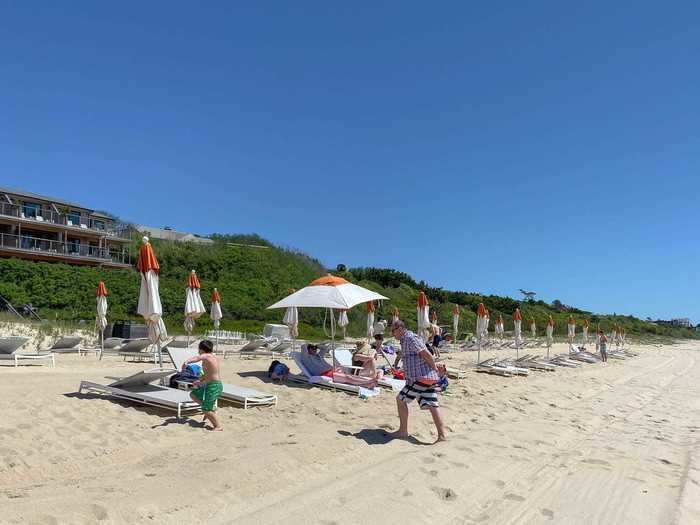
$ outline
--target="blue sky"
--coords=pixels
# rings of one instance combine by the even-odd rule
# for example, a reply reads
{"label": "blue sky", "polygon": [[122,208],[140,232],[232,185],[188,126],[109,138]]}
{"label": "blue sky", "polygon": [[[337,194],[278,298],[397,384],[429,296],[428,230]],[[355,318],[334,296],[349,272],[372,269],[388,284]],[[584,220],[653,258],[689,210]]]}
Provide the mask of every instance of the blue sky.
{"label": "blue sky", "polygon": [[0,184],[61,197],[111,211],[130,221],[197,232],[256,232],[274,242],[307,251],[332,268],[337,264],[392,267],[445,288],[518,296],[521,287],[592,311],[700,319],[698,187],[700,162],[700,5],[696,2],[493,2],[479,6],[466,2],[295,2],[238,3],[212,2],[36,3],[0,4]]}

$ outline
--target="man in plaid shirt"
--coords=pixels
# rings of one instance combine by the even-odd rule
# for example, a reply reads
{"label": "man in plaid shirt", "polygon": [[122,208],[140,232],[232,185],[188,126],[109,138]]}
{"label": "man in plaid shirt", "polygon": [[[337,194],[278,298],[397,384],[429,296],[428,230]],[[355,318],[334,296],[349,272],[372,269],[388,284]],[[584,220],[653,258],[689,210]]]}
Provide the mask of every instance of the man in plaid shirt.
{"label": "man in plaid shirt", "polygon": [[417,399],[421,409],[426,409],[430,411],[437,430],[437,442],[446,441],[445,428],[439,405],[436,387],[439,380],[438,367],[422,340],[412,332],[407,330],[402,321],[396,321],[391,328],[392,334],[400,341],[406,385],[397,396],[397,405],[400,422],[400,429],[393,433],[391,437],[400,438],[408,438],[408,404]]}

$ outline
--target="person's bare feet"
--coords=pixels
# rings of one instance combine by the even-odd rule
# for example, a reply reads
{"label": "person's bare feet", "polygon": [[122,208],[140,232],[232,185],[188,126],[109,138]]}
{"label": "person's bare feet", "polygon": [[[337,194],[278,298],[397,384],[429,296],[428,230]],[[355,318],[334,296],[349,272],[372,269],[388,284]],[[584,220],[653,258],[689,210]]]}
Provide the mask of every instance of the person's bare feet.
{"label": "person's bare feet", "polygon": [[406,439],[410,436],[408,435],[410,434],[402,432],[398,431],[387,433],[385,434],[392,439]]}
{"label": "person's bare feet", "polygon": [[214,427],[210,430],[213,431],[223,431],[223,427]]}
{"label": "person's bare feet", "polygon": [[438,436],[438,437],[434,444],[436,444],[442,442],[447,442],[447,440],[446,436]]}

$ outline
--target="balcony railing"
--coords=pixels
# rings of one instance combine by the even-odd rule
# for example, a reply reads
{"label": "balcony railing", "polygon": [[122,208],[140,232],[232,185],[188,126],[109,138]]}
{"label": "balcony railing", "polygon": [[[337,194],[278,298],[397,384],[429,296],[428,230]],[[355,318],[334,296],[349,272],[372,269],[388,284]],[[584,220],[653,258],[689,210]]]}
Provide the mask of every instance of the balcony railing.
{"label": "balcony railing", "polygon": [[131,264],[130,258],[128,253],[82,244],[71,242],[65,242],[22,235],[22,236],[0,233],[0,247],[21,250],[27,252],[38,253],[44,253],[48,255],[92,259],[96,259],[101,261],[122,264]]}
{"label": "balcony railing", "polygon": [[130,239],[129,233],[126,228],[116,229],[106,228],[105,221],[100,219],[77,217],[48,210],[43,208],[39,210],[26,206],[0,202],[0,215],[11,217],[36,221],[38,224],[45,223],[66,226],[100,232],[109,237],[117,237],[123,239]]}

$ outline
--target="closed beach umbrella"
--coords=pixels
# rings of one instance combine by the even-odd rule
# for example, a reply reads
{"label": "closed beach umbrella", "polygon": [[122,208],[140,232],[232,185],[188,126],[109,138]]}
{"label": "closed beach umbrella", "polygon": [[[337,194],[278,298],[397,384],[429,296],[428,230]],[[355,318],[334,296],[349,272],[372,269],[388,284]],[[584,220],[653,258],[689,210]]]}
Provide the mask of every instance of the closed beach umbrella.
{"label": "closed beach umbrella", "polygon": [[549,358],[549,350],[553,343],[553,338],[554,322],[552,316],[550,315],[547,323],[546,330],[546,337],[548,356]]}
{"label": "closed beach umbrella", "polygon": [[420,336],[424,341],[427,341],[430,327],[429,305],[427,297],[423,291],[421,291],[418,296],[417,301],[417,329]]}
{"label": "closed beach umbrella", "polygon": [[522,322],[522,318],[521,313],[519,308],[516,309],[513,315],[514,327],[514,339],[516,347],[516,359],[518,355],[519,348],[521,344],[522,338],[521,334]]}
{"label": "closed beach umbrella", "polygon": [[393,312],[392,319],[392,324],[400,320],[400,313],[399,309],[395,307]]}
{"label": "closed beach umbrella", "polygon": [[455,305],[453,309],[453,345],[456,345],[457,342],[460,313],[460,309],[458,305]]}
{"label": "closed beach umbrella", "polygon": [[486,314],[486,309],[483,303],[479,303],[477,309],[476,332],[477,339],[478,345],[477,363],[480,363],[480,351],[481,349],[485,323],[487,312]]}
{"label": "closed beach umbrella", "polygon": [[220,303],[221,303],[221,297],[219,292],[217,288],[214,288],[211,298],[212,305],[211,303],[210,317],[213,322],[216,338],[216,346],[218,349],[219,329],[220,325],[220,321],[223,317]]}
{"label": "closed beach umbrella", "polygon": [[188,347],[189,345],[189,340],[194,328],[196,319],[206,312],[204,305],[202,301],[200,292],[201,286],[196,274],[195,270],[192,270],[189,276],[187,289],[186,290],[186,299],[184,312],[185,316],[184,327],[188,334]]}
{"label": "closed beach umbrella", "polygon": [[289,329],[290,334],[292,338],[296,338],[298,335],[298,311],[297,307],[290,306],[286,309],[285,314],[283,318],[283,322]]}
{"label": "closed beach umbrella", "polygon": [[502,340],[504,335],[504,322],[501,314],[500,313],[495,326],[495,331],[498,337]]}
{"label": "closed beach umbrella", "polygon": [[576,327],[576,323],[574,319],[570,316],[567,326],[568,334],[568,339],[570,347],[570,351],[574,341]]}
{"label": "closed beach umbrella", "polygon": [[137,268],[141,275],[141,282],[137,313],[143,317],[148,329],[149,339],[152,344],[156,345],[157,351],[158,364],[162,368],[162,359],[160,343],[166,340],[167,332],[162,317],[162,307],[159,292],[159,273],[160,267],[148,237],[143,237],[143,242],[141,246],[137,263]]}
{"label": "closed beach umbrella", "polygon": [[537,333],[536,330],[536,323],[534,318],[532,317],[531,316],[530,323],[530,327],[531,335],[534,339],[535,338]]}
{"label": "closed beach umbrella", "polygon": [[583,341],[584,345],[588,343],[588,341],[589,321],[585,318],[583,322],[582,333]]}
{"label": "closed beach umbrella", "polygon": [[490,312],[486,309],[484,321],[483,332],[483,336],[486,340],[488,337],[488,331],[490,320]]}
{"label": "closed beach umbrella", "polygon": [[349,324],[349,320],[347,314],[347,310],[344,309],[339,311],[338,320],[337,324],[342,328],[343,334],[343,338],[347,337],[346,336],[346,329]]}
{"label": "closed beach umbrella", "polygon": [[374,334],[374,314],[375,310],[374,305],[372,301],[367,303],[367,337],[371,340]]}
{"label": "closed beach umbrella", "polygon": [[100,359],[102,359],[104,336],[104,331],[107,326],[107,320],[106,316],[108,307],[107,300],[107,295],[108,293],[104,282],[100,281],[96,291],[96,328],[100,335]]}

